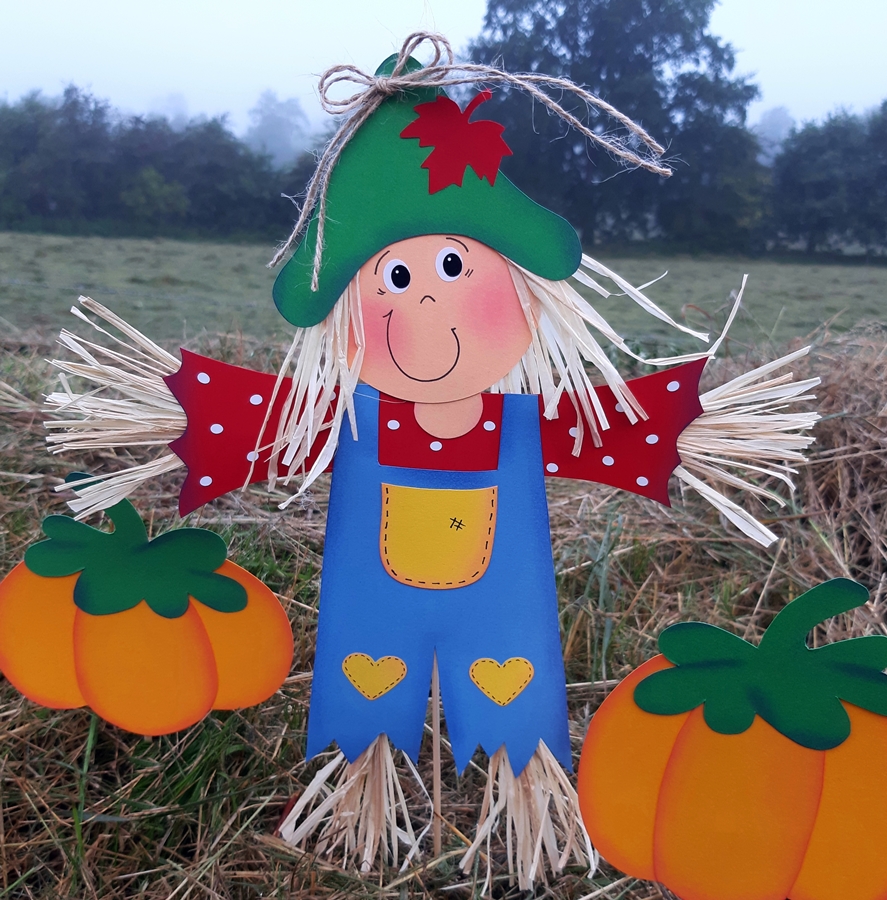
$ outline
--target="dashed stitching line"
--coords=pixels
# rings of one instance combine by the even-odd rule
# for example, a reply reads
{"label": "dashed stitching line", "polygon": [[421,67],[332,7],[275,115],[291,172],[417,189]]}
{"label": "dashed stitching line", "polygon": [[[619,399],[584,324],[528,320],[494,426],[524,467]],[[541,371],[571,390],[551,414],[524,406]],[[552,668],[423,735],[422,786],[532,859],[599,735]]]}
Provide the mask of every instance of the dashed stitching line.
{"label": "dashed stitching line", "polygon": [[[345,657],[342,664],[342,669],[348,678],[350,683],[367,699],[372,701],[382,696],[403,680],[407,671],[407,667],[403,660],[395,656],[387,656],[374,660],[368,654],[354,653]],[[396,678],[382,689],[373,695],[371,695],[361,688],[355,681],[348,669],[348,661],[356,658],[362,658],[370,661],[371,666],[377,667],[387,660],[394,660],[399,664],[400,672]]]}
{"label": "dashed stitching line", "polygon": [[[430,582],[431,585],[459,586],[475,582],[484,572],[490,545],[490,538],[493,530],[496,507],[497,492],[498,488],[494,486],[491,490],[491,509],[488,519],[488,529],[484,547],[485,552],[480,564],[481,568],[477,570],[468,578],[457,581],[450,581],[442,582],[436,581]],[[384,566],[391,576],[402,582],[420,585],[429,585],[428,581],[399,576],[390,561],[387,546],[388,536],[387,532],[389,519],[389,485],[383,485],[385,497],[384,502],[384,521],[382,538],[384,557]]]}
{"label": "dashed stitching line", "polygon": [[[530,682],[534,676],[534,669],[529,660],[521,657],[514,657],[507,660],[501,666],[496,660],[489,658],[483,658],[475,661],[471,666],[469,670],[470,677],[473,683],[491,700],[501,706],[506,706],[515,699]],[[529,668],[529,672],[526,678],[505,701],[501,701],[492,696],[478,680],[475,676],[475,669],[480,663],[487,662],[494,663],[500,670],[505,668],[513,661],[520,661],[526,663]]]}

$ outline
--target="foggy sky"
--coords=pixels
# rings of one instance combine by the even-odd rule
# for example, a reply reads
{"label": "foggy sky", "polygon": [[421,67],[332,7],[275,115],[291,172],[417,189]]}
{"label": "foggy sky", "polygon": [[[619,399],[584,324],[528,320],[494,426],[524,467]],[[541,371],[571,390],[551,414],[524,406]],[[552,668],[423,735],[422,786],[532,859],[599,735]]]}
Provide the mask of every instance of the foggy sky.
{"label": "foggy sky", "polygon": [[[282,98],[299,97],[313,122],[323,120],[314,95],[317,74],[332,64],[351,63],[371,71],[414,29],[444,31],[458,51],[480,30],[486,0],[203,0],[154,0],[150,3],[115,0],[44,0],[39,5],[0,0],[0,97],[12,102],[31,89],[55,96],[71,82],[129,112],[187,116],[229,113],[232,126],[240,133],[248,126],[248,111],[267,88]],[[712,31],[738,48],[738,71],[755,74],[764,96],[752,108],[752,122],[763,110],[784,105],[797,120],[820,118],[841,104],[858,113],[887,98],[887,66],[879,43],[887,32],[886,0],[845,0],[838,4],[821,0],[724,0],[712,18]]]}

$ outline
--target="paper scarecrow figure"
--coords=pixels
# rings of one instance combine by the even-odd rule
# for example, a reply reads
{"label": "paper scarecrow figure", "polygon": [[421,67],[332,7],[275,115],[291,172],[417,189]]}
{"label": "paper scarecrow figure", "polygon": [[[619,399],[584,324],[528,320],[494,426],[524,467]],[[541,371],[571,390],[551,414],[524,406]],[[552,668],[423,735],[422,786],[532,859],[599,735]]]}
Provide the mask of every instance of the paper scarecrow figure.
{"label": "paper scarecrow figure", "polygon": [[[461,771],[480,746],[488,755],[500,799],[490,801],[467,865],[498,817],[527,816],[514,853],[522,887],[539,877],[536,838],[557,816],[578,861],[589,859],[572,790],[560,767],[572,767],[544,480],[548,475],[597,481],[667,504],[670,475],[703,492],[735,524],[766,545],[776,536],[688,469],[734,486],[743,482],[723,469],[723,448],[730,445],[742,464],[787,477],[783,461],[798,459],[815,415],[782,411],[813,384],[771,374],[795,357],[780,360],[700,398],[698,382],[711,351],[668,361],[672,367],[625,383],[587,326],[628,354],[628,348],[567,279],[606,294],[595,277],[606,277],[654,315],[681,328],[634,287],[585,255],[571,225],[523,195],[498,169],[508,147],[500,125],[475,116],[483,92],[461,109],[434,81],[450,70],[435,64],[425,70],[409,56],[421,36],[381,66],[365,94],[350,103],[353,114],[323,157],[291,245],[296,248],[274,285],[274,302],[297,334],[283,371],[275,377],[183,352],[181,364],[129,328],[128,335],[165,375],[165,387],[154,376],[157,400],[146,400],[144,369],[80,365],[99,383],[122,391],[139,410],[125,424],[135,443],[167,434],[175,455],[82,489],[73,507],[82,512],[111,504],[152,473],[187,466],[180,504],[182,514],[253,482],[311,484],[330,467],[332,472],[307,749],[309,757],[336,743],[348,761],[332,796],[323,782],[334,774],[335,760],[303,795],[281,832],[296,843],[326,823],[320,846],[357,853],[368,866],[377,852],[360,838],[367,804],[399,805],[389,743],[414,759],[419,753],[435,664],[453,753]],[[121,415],[90,394],[64,392],[49,400],[84,415],[83,432]],[[389,808],[380,820],[389,823],[394,855],[402,832]],[[57,436],[68,447],[86,446],[93,437]],[[557,851],[549,861],[554,869],[566,864]],[[605,381],[594,387],[588,369]]]}
{"label": "paper scarecrow figure", "polygon": [[819,622],[865,604],[869,593],[858,583],[838,578],[814,588],[784,607],[767,629],[758,647],[714,626],[698,622],[674,624],[659,636],[660,654],[637,669],[615,689],[592,719],[579,767],[579,795],[586,824],[598,850],[610,862],[637,878],[659,881],[686,900],[879,900],[887,895],[887,857],[882,851],[887,809],[887,637],[873,635],[807,648],[806,636]]}

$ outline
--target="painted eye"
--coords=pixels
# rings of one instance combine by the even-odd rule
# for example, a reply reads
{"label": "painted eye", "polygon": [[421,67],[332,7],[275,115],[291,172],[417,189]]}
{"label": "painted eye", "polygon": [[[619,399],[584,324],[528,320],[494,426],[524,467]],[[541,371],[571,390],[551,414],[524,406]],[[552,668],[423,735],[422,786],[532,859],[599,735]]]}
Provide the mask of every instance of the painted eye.
{"label": "painted eye", "polygon": [[437,273],[442,280],[449,282],[456,280],[463,271],[463,261],[459,252],[454,247],[445,247],[438,254],[436,260],[436,269]]}
{"label": "painted eye", "polygon": [[388,290],[394,293],[403,293],[409,286],[411,279],[410,271],[404,262],[398,259],[392,259],[386,265],[384,269],[383,276],[384,283]]}

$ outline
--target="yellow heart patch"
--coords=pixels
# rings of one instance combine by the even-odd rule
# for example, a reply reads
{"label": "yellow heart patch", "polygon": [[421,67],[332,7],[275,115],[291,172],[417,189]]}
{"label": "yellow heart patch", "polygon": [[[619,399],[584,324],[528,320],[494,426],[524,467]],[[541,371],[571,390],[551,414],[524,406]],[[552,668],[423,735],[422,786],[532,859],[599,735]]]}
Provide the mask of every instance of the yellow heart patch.
{"label": "yellow heart patch", "polygon": [[364,653],[352,653],[345,657],[342,664],[343,672],[354,687],[369,700],[377,699],[389,691],[405,678],[407,671],[407,667],[403,660],[395,656],[386,656],[376,660]]}
{"label": "yellow heart patch", "polygon": [[506,706],[520,694],[533,678],[534,668],[526,658],[513,657],[500,664],[496,660],[488,658],[477,659],[471,666],[469,672],[472,681],[484,694],[500,706]]}

